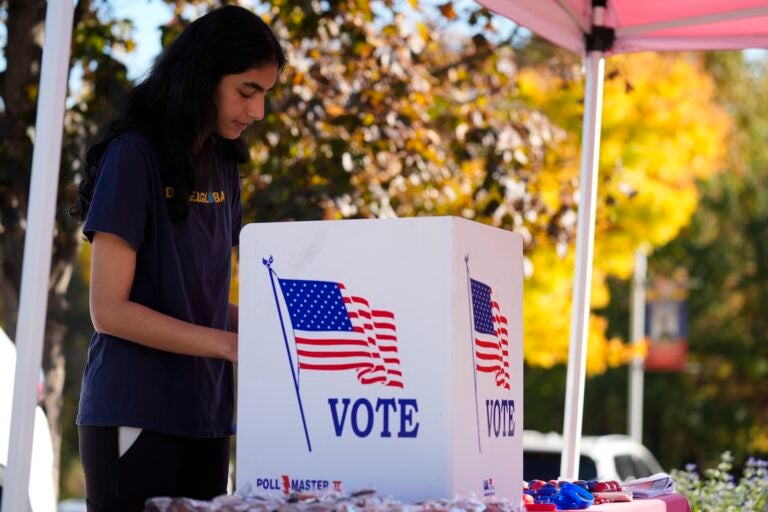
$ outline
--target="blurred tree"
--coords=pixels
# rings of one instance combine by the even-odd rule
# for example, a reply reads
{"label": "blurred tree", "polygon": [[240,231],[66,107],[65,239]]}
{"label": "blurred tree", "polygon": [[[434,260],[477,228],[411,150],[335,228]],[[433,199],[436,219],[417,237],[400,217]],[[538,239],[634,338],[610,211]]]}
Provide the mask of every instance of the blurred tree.
{"label": "blurred tree", "polygon": [[[49,284],[48,310],[42,366],[45,374],[45,393],[44,404],[52,432],[56,456],[56,471],[58,475],[61,433],[60,420],[65,369],[64,342],[67,332],[65,316],[68,308],[66,294],[72,274],[78,246],[78,225],[67,214],[68,207],[74,202],[71,188],[72,174],[78,167],[81,150],[109,111],[117,93],[126,82],[124,66],[112,57],[119,49],[130,50],[133,43],[128,34],[129,22],[109,17],[102,1],[78,0],[75,8],[71,68],[77,70],[82,87],[78,93],[69,97],[65,125],[61,183],[53,242],[52,266]],[[45,2],[41,0],[5,0],[0,3],[0,17],[7,29],[3,51],[6,67],[0,74],[0,239],[0,322],[13,338],[16,328],[32,153],[45,12]]]}
{"label": "blurred tree", "polygon": [[[728,156],[721,173],[700,183],[702,200],[690,226],[676,239],[652,256],[650,270],[667,276],[681,267],[690,274],[693,284],[689,299],[690,319],[689,338],[690,344],[689,371],[679,376],[653,375],[648,381],[647,414],[657,419],[648,429],[686,433],[678,438],[660,437],[659,452],[670,452],[702,465],[716,463],[721,452],[731,450],[740,462],[750,455],[768,455],[768,403],[765,390],[768,379],[768,322],[764,308],[768,300],[768,193],[765,184],[768,179],[768,119],[763,114],[768,111],[768,59],[747,61],[743,53],[724,52],[705,55],[702,60],[715,78],[717,100],[733,116],[734,128],[728,140]],[[679,391],[675,407],[663,407],[673,384]]]}
{"label": "blurred tree", "polygon": [[550,216],[532,185],[548,151],[561,134],[546,118],[516,101],[514,79],[516,68],[513,50],[505,43],[494,45],[481,35],[457,39],[456,33],[436,31],[432,25],[419,21],[410,21],[397,4],[382,2],[389,11],[376,11],[366,2],[349,0],[329,3],[311,3],[309,9],[299,9],[294,2],[272,2],[270,13],[281,36],[290,43],[291,65],[282,78],[284,86],[275,90],[272,112],[256,127],[245,195],[250,219],[305,219],[429,215],[461,215],[522,232],[531,240],[530,232],[545,231]]}
{"label": "blurred tree", "polygon": [[[573,240],[574,225],[573,176],[560,172],[564,147],[573,156],[564,132],[539,111],[539,106],[522,102],[517,86],[517,54],[511,45],[514,35],[493,44],[490,30],[469,38],[422,21],[411,21],[396,3],[383,2],[385,15],[379,14],[368,3],[350,0],[332,3],[311,3],[311,9],[297,9],[295,2],[275,1],[269,13],[283,39],[291,43],[291,64],[275,92],[272,112],[255,127],[252,149],[253,161],[246,171],[245,198],[248,220],[285,219],[318,219],[428,215],[457,215],[522,233],[528,258],[535,258],[537,247]],[[552,330],[551,317],[563,318],[558,311],[553,313],[544,290],[533,304],[526,296],[526,325],[541,324],[546,336],[527,337],[526,356],[550,357],[553,362],[564,361],[556,354],[567,338],[549,344],[546,339],[562,333]],[[569,288],[570,267],[542,278],[545,285]],[[489,22],[482,9],[467,17],[484,28]],[[440,12],[450,14],[449,4],[444,4]],[[579,100],[573,97],[575,111]]]}
{"label": "blurred tree", "polygon": [[[697,60],[687,55],[664,55],[644,53],[612,57],[607,62],[604,96],[592,290],[592,307],[604,307],[611,297],[604,282],[609,275],[625,278],[631,274],[634,250],[643,245],[654,247],[667,243],[688,223],[697,205],[696,179],[710,175],[718,169],[724,153],[724,142],[729,124],[727,113],[715,104],[712,80]],[[576,222],[575,209],[578,203],[578,173],[583,91],[581,72],[561,54],[554,53],[560,67],[529,66],[519,73],[518,82],[521,99],[566,131],[567,137],[558,144],[556,156],[550,156],[536,180],[543,185],[540,194],[548,210],[558,212],[561,225],[573,226]],[[574,254],[571,228],[555,235],[548,231],[532,255],[533,275],[525,285],[526,359],[531,365],[547,367],[567,361]],[[618,337],[606,337],[606,320],[594,314],[590,320],[587,372],[593,375],[625,362],[631,354],[631,347],[623,344]]]}

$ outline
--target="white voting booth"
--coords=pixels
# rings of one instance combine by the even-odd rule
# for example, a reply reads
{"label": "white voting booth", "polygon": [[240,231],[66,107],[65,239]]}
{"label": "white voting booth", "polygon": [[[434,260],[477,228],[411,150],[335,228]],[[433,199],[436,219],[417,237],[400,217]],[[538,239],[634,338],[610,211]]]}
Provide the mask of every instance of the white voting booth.
{"label": "white voting booth", "polygon": [[522,329],[522,236],[455,217],[272,223],[246,225],[240,237],[240,319],[238,401],[237,485],[259,493],[288,494],[292,492],[353,491],[368,487],[405,503],[458,496],[495,496],[520,502],[522,480],[523,386]]}

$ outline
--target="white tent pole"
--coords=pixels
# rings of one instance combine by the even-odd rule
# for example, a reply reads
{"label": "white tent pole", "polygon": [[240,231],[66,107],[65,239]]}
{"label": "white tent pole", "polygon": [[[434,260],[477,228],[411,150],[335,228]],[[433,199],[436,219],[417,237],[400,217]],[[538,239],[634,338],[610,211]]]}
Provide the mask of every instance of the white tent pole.
{"label": "white tent pole", "polygon": [[25,239],[19,312],[15,339],[17,344],[17,364],[15,376],[8,465],[3,493],[2,510],[9,512],[27,510],[32,443],[37,387],[42,356],[43,337],[46,317],[52,247],[53,224],[56,205],[62,140],[63,120],[68,74],[74,4],[72,0],[50,0],[47,4],[44,47],[43,51],[28,209],[28,225]]}
{"label": "white tent pole", "polygon": [[586,76],[580,173],[580,192],[576,244],[576,260],[567,374],[563,435],[564,443],[560,473],[563,478],[578,478],[583,409],[587,345],[590,308],[591,282],[594,246],[594,235],[603,89],[604,71],[604,57],[601,51],[589,51],[585,57]]}
{"label": "white tent pole", "polygon": [[[636,347],[644,338],[646,289],[645,284],[647,269],[647,255],[643,249],[637,249],[635,253],[635,264],[633,284],[632,289],[630,342]],[[644,374],[644,356],[634,355],[630,364],[629,384],[628,433],[637,443],[642,443]]]}

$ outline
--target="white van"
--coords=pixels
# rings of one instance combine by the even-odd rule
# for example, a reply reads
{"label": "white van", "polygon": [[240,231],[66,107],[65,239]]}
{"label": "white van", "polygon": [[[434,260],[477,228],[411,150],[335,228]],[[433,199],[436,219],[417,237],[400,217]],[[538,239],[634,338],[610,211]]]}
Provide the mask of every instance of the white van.
{"label": "white van", "polygon": [[[607,481],[614,480],[621,482],[629,479],[646,477],[663,471],[658,462],[648,449],[628,436],[627,435],[583,436],[581,442],[581,453],[579,467],[579,479]],[[523,439],[523,479],[527,481],[534,479],[546,480],[559,478],[563,440],[560,434],[552,432],[548,433],[526,430]]]}
{"label": "white van", "polygon": [[[53,449],[50,431],[47,420],[42,408],[37,406],[35,415],[29,490],[31,512],[56,512],[56,496],[53,475]],[[16,361],[16,347],[0,327],[0,501],[7,473],[7,469],[10,438],[11,418]]]}

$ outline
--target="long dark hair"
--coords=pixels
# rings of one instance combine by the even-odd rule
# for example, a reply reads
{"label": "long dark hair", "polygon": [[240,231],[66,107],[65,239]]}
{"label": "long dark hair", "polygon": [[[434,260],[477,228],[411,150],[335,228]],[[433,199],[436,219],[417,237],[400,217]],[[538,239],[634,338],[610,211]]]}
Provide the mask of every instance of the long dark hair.
{"label": "long dark hair", "polygon": [[164,185],[175,188],[175,194],[168,200],[169,214],[174,221],[183,220],[188,215],[189,207],[188,198],[193,186],[193,158],[203,145],[213,142],[224,155],[241,163],[248,160],[248,151],[241,139],[226,140],[215,135],[217,117],[214,96],[219,81],[225,75],[242,73],[250,69],[275,63],[280,70],[287,64],[283,48],[271,29],[259,16],[241,7],[229,5],[211,11],[188,25],[174,41],[161,54],[145,79],[129,91],[117,116],[108,124],[106,136],[87,151],[79,188],[78,202],[71,210],[72,215],[84,221],[91,202],[100,159],[113,139],[127,132],[139,132],[148,137],[158,149],[163,159],[165,170],[163,177]]}

